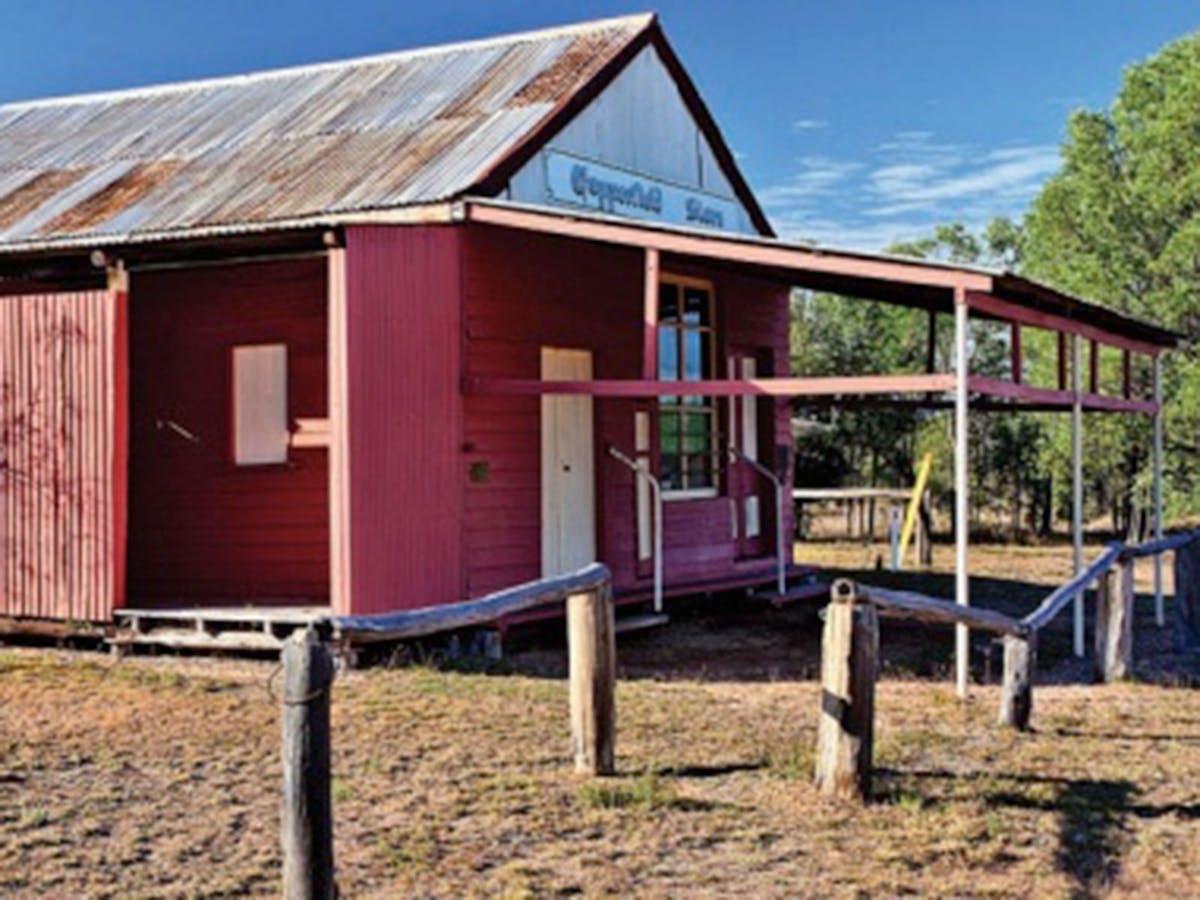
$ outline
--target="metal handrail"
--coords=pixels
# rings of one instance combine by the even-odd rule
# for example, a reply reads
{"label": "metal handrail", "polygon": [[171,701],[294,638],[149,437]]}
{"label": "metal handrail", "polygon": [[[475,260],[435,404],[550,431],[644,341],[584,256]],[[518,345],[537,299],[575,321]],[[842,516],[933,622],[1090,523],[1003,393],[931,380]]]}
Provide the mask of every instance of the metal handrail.
{"label": "metal handrail", "polygon": [[783,518],[784,488],[783,481],[772,470],[733,447],[729,444],[727,451],[731,461],[741,460],[747,463],[760,474],[770,480],[775,489],[776,525],[777,589],[780,596],[786,594],[786,570],[784,522]]}
{"label": "metal handrail", "polygon": [[642,466],[614,446],[608,445],[609,454],[628,468],[638,477],[645,479],[651,488],[654,508],[653,516],[653,608],[655,613],[662,613],[663,599],[662,519],[663,506],[660,480],[652,474],[647,467]]}

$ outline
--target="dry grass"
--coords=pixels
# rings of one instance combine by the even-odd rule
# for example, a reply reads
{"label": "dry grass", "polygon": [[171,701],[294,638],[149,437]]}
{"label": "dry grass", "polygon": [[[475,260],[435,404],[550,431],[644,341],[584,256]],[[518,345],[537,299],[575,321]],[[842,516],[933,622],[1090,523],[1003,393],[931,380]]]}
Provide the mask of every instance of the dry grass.
{"label": "dry grass", "polygon": [[[1111,686],[1053,685],[1037,690],[1033,734],[1017,735],[993,726],[997,688],[977,686],[969,703],[958,703],[945,683],[893,677],[880,683],[877,730],[878,802],[862,809],[824,802],[809,785],[818,698],[810,673],[818,639],[802,611],[762,616],[704,607],[666,631],[622,638],[617,777],[590,784],[570,774],[565,684],[560,646],[515,654],[512,676],[379,669],[342,675],[334,692],[336,852],[342,895],[355,897],[738,896],[1195,896],[1200,862],[1200,705],[1193,690],[1141,684]],[[103,656],[42,650],[0,650],[0,895],[22,897],[271,896],[277,891],[278,707],[265,690],[273,665],[230,661],[136,658],[114,664]],[[885,627],[885,652],[894,671],[913,647],[943,638]]]}

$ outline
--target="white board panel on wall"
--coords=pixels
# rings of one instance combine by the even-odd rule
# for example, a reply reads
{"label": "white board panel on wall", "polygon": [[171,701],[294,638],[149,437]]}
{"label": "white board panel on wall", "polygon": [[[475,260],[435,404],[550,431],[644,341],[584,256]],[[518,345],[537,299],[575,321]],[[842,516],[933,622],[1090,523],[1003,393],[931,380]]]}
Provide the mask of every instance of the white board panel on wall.
{"label": "white board panel on wall", "polygon": [[262,465],[287,462],[289,436],[287,410],[287,350],[284,344],[238,346],[233,349],[233,394],[234,462],[239,465]]}

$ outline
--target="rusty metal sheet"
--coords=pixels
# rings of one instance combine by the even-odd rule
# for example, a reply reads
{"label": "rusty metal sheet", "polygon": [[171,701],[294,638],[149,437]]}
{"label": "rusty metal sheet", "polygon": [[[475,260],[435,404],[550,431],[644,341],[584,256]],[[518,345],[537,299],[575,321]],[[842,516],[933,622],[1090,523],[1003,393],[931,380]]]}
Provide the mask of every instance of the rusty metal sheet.
{"label": "rusty metal sheet", "polygon": [[236,226],[440,201],[464,194],[654,21],[651,16],[635,16],[466,43],[227,78],[0,106],[0,249],[95,236],[98,240],[215,226]]}

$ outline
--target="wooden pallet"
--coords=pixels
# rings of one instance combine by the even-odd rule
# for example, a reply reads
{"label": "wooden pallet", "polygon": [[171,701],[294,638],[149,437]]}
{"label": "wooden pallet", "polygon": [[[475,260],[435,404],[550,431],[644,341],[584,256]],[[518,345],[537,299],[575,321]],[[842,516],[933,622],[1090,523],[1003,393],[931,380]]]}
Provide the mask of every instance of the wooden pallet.
{"label": "wooden pallet", "polygon": [[202,651],[225,650],[248,652],[278,652],[287,636],[295,630],[326,619],[330,613],[327,607],[283,607],[245,606],[148,609],[123,609],[115,612],[116,629],[108,642],[116,651],[137,645]]}

